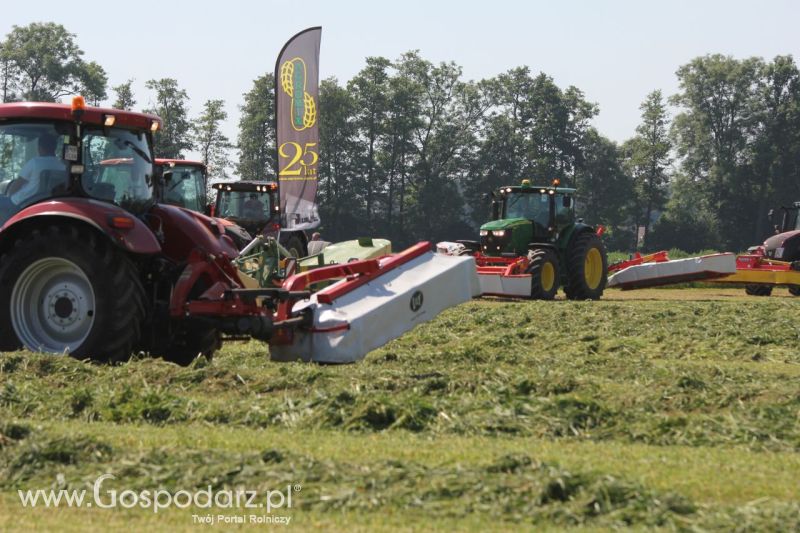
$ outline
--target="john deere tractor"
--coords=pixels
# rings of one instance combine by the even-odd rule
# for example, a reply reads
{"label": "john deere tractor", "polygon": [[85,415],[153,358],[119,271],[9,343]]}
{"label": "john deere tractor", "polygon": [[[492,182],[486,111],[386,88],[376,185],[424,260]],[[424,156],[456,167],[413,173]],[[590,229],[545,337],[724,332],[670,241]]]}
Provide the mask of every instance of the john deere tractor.
{"label": "john deere tractor", "polygon": [[525,256],[528,260],[524,273],[531,275],[531,298],[549,300],[554,298],[560,285],[568,298],[575,300],[598,299],[602,296],[607,280],[607,258],[605,249],[596,229],[576,218],[574,197],[576,189],[561,187],[556,179],[550,186],[534,186],[526,179],[518,186],[505,186],[492,193],[492,220],[480,227],[479,255],[490,262],[492,258],[504,259]]}

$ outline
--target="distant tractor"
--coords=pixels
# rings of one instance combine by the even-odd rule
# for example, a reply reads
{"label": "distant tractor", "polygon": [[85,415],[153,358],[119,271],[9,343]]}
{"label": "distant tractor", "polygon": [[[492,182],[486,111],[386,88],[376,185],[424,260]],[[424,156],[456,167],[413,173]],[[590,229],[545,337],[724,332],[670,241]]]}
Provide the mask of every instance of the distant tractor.
{"label": "distant tractor", "polygon": [[[761,246],[755,247],[750,251],[760,251],[767,259],[791,264],[792,270],[800,270],[800,218],[798,214],[800,210],[800,202],[795,202],[791,207],[781,207],[779,211],[780,215],[780,220],[775,219],[778,214],[774,211],[770,211],[770,219],[774,226],[776,234],[766,239]],[[763,296],[769,296],[772,292],[774,284],[764,284],[750,283],[745,286],[746,293],[750,295]],[[800,296],[800,285],[788,285],[789,292],[795,296]]]}
{"label": "distant tractor", "polygon": [[[203,214],[210,215],[212,210],[208,196],[208,185],[207,168],[205,164],[199,161],[175,159],[163,159],[157,158],[154,163],[160,167],[164,177],[158,192],[160,202],[166,204],[180,207]],[[218,222],[224,226],[225,232],[234,242],[238,249],[244,248],[253,238],[249,232],[234,222],[218,217]]]}
{"label": "distant tractor", "polygon": [[505,186],[492,193],[492,220],[480,226],[480,243],[460,241],[474,250],[483,294],[526,296],[535,299],[552,300],[561,285],[568,299],[575,300],[598,299],[602,296],[607,280],[607,258],[604,246],[598,234],[603,232],[576,219],[574,197],[576,189],[561,187],[556,179],[551,186],[534,186],[526,179],[518,186]]}
{"label": "distant tractor", "polygon": [[307,253],[307,237],[304,231],[294,231],[283,229],[278,186],[276,182],[262,181],[233,181],[216,183],[212,187],[216,192],[216,200],[211,211],[212,215],[228,220],[242,227],[253,236],[262,235],[275,238],[295,257],[304,257]]}

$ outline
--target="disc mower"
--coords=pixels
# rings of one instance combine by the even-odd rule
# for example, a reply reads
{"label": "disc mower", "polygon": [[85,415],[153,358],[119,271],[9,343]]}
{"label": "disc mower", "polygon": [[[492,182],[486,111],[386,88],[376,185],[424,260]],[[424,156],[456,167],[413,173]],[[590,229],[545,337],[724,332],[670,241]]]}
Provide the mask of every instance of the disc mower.
{"label": "disc mower", "polygon": [[[169,183],[161,165],[154,164],[152,138],[162,121],[153,115],[86,106],[82,98],[75,97],[70,105],[47,103],[0,104],[0,350],[28,349],[111,362],[126,360],[133,351],[145,351],[185,365],[199,354],[209,356],[219,347],[222,334],[268,341],[273,358],[351,361],[362,357],[371,349],[477,293],[472,259],[434,256],[425,242],[393,256],[322,267],[306,272],[285,271],[282,286],[249,288],[233,261],[240,253],[221,221],[187,209],[157,202],[159,188]],[[314,294],[310,289],[319,282],[335,282]],[[391,321],[383,330],[375,320]]]}
{"label": "disc mower", "polygon": [[471,254],[475,258],[482,294],[552,300],[561,285],[568,299],[580,300],[601,298],[606,284],[607,272],[606,252],[600,237],[603,228],[595,228],[576,218],[574,197],[576,189],[560,187],[557,179],[549,186],[534,186],[526,179],[518,186],[505,186],[492,193],[492,220],[480,226],[480,241],[458,241],[454,243],[438,243],[439,251],[450,255]]}
{"label": "disc mower", "polygon": [[[626,289],[632,289],[667,285],[684,282],[705,280],[714,283],[745,285],[746,294],[758,296],[769,296],[775,286],[786,286],[792,295],[800,296],[800,223],[798,219],[799,201],[791,207],[781,207],[781,220],[775,224],[776,234],[765,240],[763,244],[749,248],[745,254],[721,253],[670,261],[665,250],[644,257],[638,254],[630,259],[612,265],[608,268],[613,274],[609,280],[608,286]],[[770,219],[774,217],[776,213],[770,212]]]}

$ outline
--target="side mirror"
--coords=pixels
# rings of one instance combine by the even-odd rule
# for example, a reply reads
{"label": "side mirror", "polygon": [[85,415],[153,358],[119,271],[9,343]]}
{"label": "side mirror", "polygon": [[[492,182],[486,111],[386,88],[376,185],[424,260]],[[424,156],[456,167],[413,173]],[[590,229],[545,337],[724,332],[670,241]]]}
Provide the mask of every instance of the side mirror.
{"label": "side mirror", "polygon": [[171,182],[173,178],[174,172],[171,170],[163,171],[163,169],[161,175],[163,183],[167,184]]}
{"label": "side mirror", "polygon": [[562,204],[564,208],[570,208],[572,205],[572,198],[569,196],[564,196],[562,199]]}
{"label": "side mirror", "polygon": [[492,220],[496,220],[500,218],[500,204],[496,201],[493,200],[491,205],[492,207]]}

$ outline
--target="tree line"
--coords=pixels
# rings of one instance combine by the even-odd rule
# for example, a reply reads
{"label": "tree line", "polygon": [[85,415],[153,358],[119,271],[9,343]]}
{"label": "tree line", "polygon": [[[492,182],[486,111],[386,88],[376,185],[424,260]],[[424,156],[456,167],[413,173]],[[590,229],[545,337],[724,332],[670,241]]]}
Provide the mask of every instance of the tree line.
{"label": "tree line", "polygon": [[[395,59],[368,57],[362,70],[344,84],[333,77],[320,82],[320,159],[318,200],[326,240],[337,240],[367,234],[388,237],[400,245],[420,240],[476,238],[478,225],[489,218],[488,192],[502,185],[519,183],[522,179],[577,187],[578,214],[589,223],[605,225],[607,248],[620,250],[672,248],[741,250],[760,241],[772,231],[766,212],[800,198],[800,74],[792,56],[779,56],[770,61],[715,55],[701,56],[678,68],[679,93],[667,97],[655,89],[640,103],[641,119],[632,137],[620,144],[607,138],[591,124],[600,109],[576,87],[559,87],[551,77],[522,66],[480,81],[465,80],[460,67],[453,62],[432,63],[413,50]],[[269,72],[254,80],[241,105],[237,139],[233,143],[221,131],[227,116],[224,100],[207,100],[198,117],[188,117],[189,94],[172,77],[146,81],[154,102],[144,110],[161,115],[166,125],[155,141],[158,156],[179,158],[192,149],[200,153],[215,178],[275,179],[274,76]],[[0,80],[4,100],[29,99],[53,101],[68,94],[83,93],[92,104],[107,100],[107,78],[101,66],[84,60],[74,36],[58,25],[47,23],[14,28],[0,45]],[[112,87],[114,107],[133,110],[136,104],[130,80]]]}

